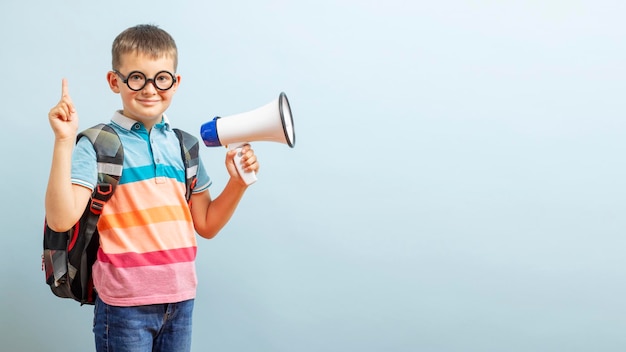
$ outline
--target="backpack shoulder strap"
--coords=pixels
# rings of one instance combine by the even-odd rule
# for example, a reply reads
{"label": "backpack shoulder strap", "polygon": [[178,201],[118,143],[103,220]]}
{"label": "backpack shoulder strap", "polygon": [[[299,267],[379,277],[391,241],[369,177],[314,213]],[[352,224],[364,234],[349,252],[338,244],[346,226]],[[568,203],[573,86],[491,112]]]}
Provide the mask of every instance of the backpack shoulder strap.
{"label": "backpack shoulder strap", "polygon": [[107,124],[98,124],[80,133],[77,137],[77,141],[83,136],[88,138],[94,147],[97,157],[99,183],[105,182],[116,186],[122,173],[124,153],[120,138],[113,128]]}
{"label": "backpack shoulder strap", "polygon": [[190,134],[180,129],[175,128],[173,129],[179,141],[181,152],[181,156],[185,167],[186,191],[186,198],[188,202],[191,199],[192,191],[195,186],[199,162],[199,143],[197,138]]}
{"label": "backpack shoulder strap", "polygon": [[92,144],[96,153],[97,159],[98,182],[92,196],[91,207],[92,212],[99,214],[106,202],[112,195],[118,183],[121,176],[123,167],[124,153],[120,138],[113,128],[107,124],[98,124],[80,133],[77,137],[77,141],[83,137],[87,137]]}
{"label": "backpack shoulder strap", "polygon": [[97,157],[98,179],[96,187],[92,193],[91,200],[81,218],[82,227],[80,231],[82,244],[78,253],[70,253],[69,261],[78,267],[80,292],[74,298],[80,301],[81,305],[86,303],[93,304],[93,284],[91,276],[91,267],[96,259],[96,255],[99,242],[99,235],[97,229],[97,224],[103,207],[113,194],[121,176],[123,168],[124,153],[120,138],[111,126],[104,124],[99,124],[80,133],[77,137],[77,141],[83,137],[87,137],[93,146]]}

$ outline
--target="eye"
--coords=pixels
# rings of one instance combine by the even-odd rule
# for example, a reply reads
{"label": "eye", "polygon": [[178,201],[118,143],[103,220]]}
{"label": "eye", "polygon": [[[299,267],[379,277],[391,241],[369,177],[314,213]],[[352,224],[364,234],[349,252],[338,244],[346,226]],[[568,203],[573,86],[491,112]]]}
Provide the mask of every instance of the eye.
{"label": "eye", "polygon": [[161,73],[154,79],[157,81],[162,83],[166,83],[172,81],[172,76],[166,73]]}
{"label": "eye", "polygon": [[132,73],[128,78],[129,81],[142,81],[144,80],[144,76],[142,74],[138,73]]}

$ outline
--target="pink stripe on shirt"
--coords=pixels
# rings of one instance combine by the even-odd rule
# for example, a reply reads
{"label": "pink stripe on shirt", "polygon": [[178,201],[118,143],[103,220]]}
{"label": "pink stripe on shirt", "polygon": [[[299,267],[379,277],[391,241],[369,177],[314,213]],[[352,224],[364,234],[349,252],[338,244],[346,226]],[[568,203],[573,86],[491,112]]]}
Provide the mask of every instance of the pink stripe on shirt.
{"label": "pink stripe on shirt", "polygon": [[98,261],[111,264],[117,268],[136,267],[142,266],[163,265],[184,262],[191,262],[195,260],[197,248],[195,247],[186,247],[188,248],[183,248],[143,253],[106,254],[100,249],[98,252]]}

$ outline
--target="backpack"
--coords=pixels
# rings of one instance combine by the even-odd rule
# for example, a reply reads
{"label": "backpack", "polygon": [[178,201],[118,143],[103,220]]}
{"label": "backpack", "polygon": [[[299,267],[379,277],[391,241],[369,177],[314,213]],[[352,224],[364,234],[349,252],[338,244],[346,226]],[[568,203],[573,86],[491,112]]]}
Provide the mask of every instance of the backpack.
{"label": "backpack", "polygon": [[[95,294],[92,278],[92,266],[96,259],[96,255],[99,247],[99,234],[97,228],[97,222],[104,206],[113,194],[122,174],[124,155],[123,147],[119,137],[112,127],[106,124],[99,124],[80,133],[77,137],[76,143],[84,136],[88,138],[96,151],[98,168],[98,182],[86,207],[81,217],[70,230],[63,232],[57,232],[50,229],[44,221],[44,230],[42,264],[42,269],[45,273],[45,281],[56,296],[63,298],[71,298],[83,304],[95,304]],[[186,198],[190,203],[191,194],[196,181],[196,177],[199,160],[198,152],[199,148],[198,140],[188,133],[178,129],[173,129],[178,138],[185,170]]]}

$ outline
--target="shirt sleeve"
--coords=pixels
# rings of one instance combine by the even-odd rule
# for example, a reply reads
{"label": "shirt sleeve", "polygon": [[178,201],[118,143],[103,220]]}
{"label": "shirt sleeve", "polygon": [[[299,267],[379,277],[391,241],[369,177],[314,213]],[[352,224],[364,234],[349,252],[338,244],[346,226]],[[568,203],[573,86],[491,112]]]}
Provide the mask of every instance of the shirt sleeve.
{"label": "shirt sleeve", "polygon": [[212,181],[208,175],[201,158],[200,157],[198,166],[196,186],[193,191],[192,194],[199,193],[206,191],[211,185]]}
{"label": "shirt sleeve", "polygon": [[74,149],[72,159],[71,182],[74,184],[80,185],[88,188],[94,190],[98,180],[97,165],[97,159],[95,150],[87,137],[84,137],[79,140]]}

